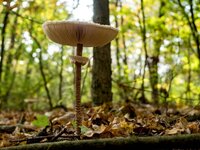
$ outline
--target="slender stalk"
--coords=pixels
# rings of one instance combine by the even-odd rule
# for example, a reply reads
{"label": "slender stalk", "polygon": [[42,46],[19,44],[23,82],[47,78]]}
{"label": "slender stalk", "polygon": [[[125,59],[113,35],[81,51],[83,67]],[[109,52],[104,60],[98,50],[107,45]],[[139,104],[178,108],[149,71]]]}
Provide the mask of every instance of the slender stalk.
{"label": "slender stalk", "polygon": [[[81,85],[81,64],[77,62],[76,62],[75,66],[76,64],[75,80],[75,87],[76,103],[76,131],[78,136],[80,135],[81,131],[80,127],[82,123],[81,108],[81,90],[80,92],[81,88],[80,89]],[[77,44],[76,55],[78,56],[82,56],[82,52],[83,46],[82,44]]]}

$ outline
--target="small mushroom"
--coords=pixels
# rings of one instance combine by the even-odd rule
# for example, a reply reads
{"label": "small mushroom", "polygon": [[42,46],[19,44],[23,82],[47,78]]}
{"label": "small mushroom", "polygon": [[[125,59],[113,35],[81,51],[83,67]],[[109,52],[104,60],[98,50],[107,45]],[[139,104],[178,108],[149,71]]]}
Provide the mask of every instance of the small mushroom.
{"label": "small mushroom", "polygon": [[43,29],[45,33],[49,38],[51,40],[54,42],[64,45],[76,46],[76,55],[74,56],[70,56],[72,62],[75,63],[76,67],[75,76],[75,84],[76,106],[76,125],[77,123],[76,133],[79,137],[81,131],[80,128],[81,124],[82,126],[81,105],[81,96],[80,92],[81,82],[81,65],[87,64],[88,58],[84,57],[82,57],[82,51],[83,47],[96,47],[105,45],[114,39],[118,33],[118,30],[108,25],[102,25],[95,23],[84,22],[78,21],[48,21],[43,24]]}
{"label": "small mushroom", "polygon": [[89,59],[87,57],[75,56],[70,56],[69,55],[71,62],[77,64],[75,63],[80,63],[81,65],[85,65],[87,63]]}

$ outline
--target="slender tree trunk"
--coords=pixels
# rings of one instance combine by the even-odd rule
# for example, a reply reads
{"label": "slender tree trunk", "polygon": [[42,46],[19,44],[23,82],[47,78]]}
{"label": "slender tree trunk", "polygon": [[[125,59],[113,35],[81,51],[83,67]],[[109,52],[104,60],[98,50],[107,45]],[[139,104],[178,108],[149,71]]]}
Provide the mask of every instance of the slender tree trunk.
{"label": "slender tree trunk", "polygon": [[[92,95],[92,99],[94,104],[96,105],[100,105],[106,102],[111,102],[112,100],[112,93],[111,89],[112,84],[111,73],[112,75],[111,68],[111,54],[110,43],[108,43],[108,44],[101,47],[95,47],[93,51],[93,60],[92,79],[92,90],[91,88]],[[94,12],[93,21],[97,23],[109,25],[110,24],[109,19],[109,1],[107,0],[93,0],[93,6],[94,6],[93,10]]]}
{"label": "slender tree trunk", "polygon": [[[14,20],[13,23],[12,27],[13,31],[11,34],[11,39],[10,44],[8,49],[9,55],[8,53],[7,60],[5,66],[5,71],[4,75],[5,73],[4,79],[5,83],[7,86],[6,93],[4,97],[4,100],[5,104],[6,104],[10,95],[10,93],[13,87],[15,81],[16,73],[16,69],[20,55],[21,55],[21,50],[22,44],[19,45],[18,48],[16,48],[15,52],[14,57],[16,61],[17,62],[13,68],[14,68],[11,76],[11,72],[13,57],[13,52],[15,44],[16,34],[17,36],[16,31],[18,20],[18,16],[16,15]],[[19,12],[19,9],[16,11]]]}
{"label": "slender tree trunk", "polygon": [[[195,22],[194,11],[194,4],[192,4],[196,1],[191,0],[187,1],[189,2],[190,10],[190,12],[189,13],[185,11],[185,9],[184,5],[183,5],[181,0],[178,0],[178,4],[181,9],[183,14],[187,21],[188,25],[190,28],[193,38],[195,42],[196,48],[196,54],[199,60],[199,74],[198,78],[200,79],[200,39],[199,32],[197,28],[197,26]],[[198,97],[199,97],[200,100],[200,93]]]}
{"label": "slender tree trunk", "polygon": [[62,100],[62,91],[63,77],[63,64],[64,64],[63,60],[63,56],[64,50],[62,45],[61,52],[61,57],[60,58],[61,62],[59,76],[59,100]]}
{"label": "slender tree trunk", "polygon": [[191,56],[190,58],[192,46],[190,40],[191,40],[189,37],[188,41],[190,48],[188,48],[188,52],[187,59],[189,67],[188,70],[187,84],[186,93],[186,98],[187,102],[191,103],[190,99],[191,97],[191,86],[190,86],[192,74],[191,75],[192,70],[191,65]]}
{"label": "slender tree trunk", "polygon": [[[34,91],[34,89],[30,89],[30,83],[29,85],[30,81],[30,77],[32,70],[30,66],[31,65],[31,61],[30,58],[26,65],[26,70],[23,80],[24,78],[23,82],[22,91],[23,91],[21,95],[22,95],[21,98],[23,101],[25,99],[28,94],[28,96],[32,95],[31,92],[32,91]],[[22,105],[22,109],[26,109],[23,107],[25,107],[24,102]],[[36,93],[35,91],[34,93]]]}
{"label": "slender tree trunk", "polygon": [[[126,42],[126,38],[124,33],[123,32],[121,36],[122,40],[122,44],[123,56],[122,60],[123,58],[123,66],[122,64],[123,68],[123,73],[124,77],[128,79],[129,75],[127,71],[128,70],[127,55],[127,49]],[[131,93],[125,88],[124,87],[123,92],[124,96],[122,97],[126,100],[130,99],[129,98],[129,97],[128,95],[133,93],[131,91]],[[124,24],[124,18],[122,14],[120,17],[120,25],[123,26]],[[121,10],[123,6],[123,4],[122,0],[119,0],[119,9]]]}
{"label": "slender tree trunk", "polygon": [[[154,49],[152,53],[152,56],[147,55],[147,64],[149,72],[149,78],[152,91],[151,95],[152,99],[156,105],[157,104],[159,103],[159,91],[157,87],[158,83],[159,76],[158,71],[158,65],[159,61],[160,49],[162,42],[161,36],[159,36],[159,33],[163,31],[162,30],[161,28],[158,32],[158,36],[157,34],[155,38],[153,38],[154,42]],[[160,3],[160,7],[158,17],[161,18],[164,14],[163,7],[165,6],[165,2],[162,0]],[[145,20],[144,9],[142,6],[143,20],[143,27],[145,24]],[[144,40],[143,40],[144,42],[146,41]],[[144,31],[146,32],[145,29]],[[147,54],[147,49],[146,52]],[[143,34],[145,34],[144,32]],[[164,25],[164,22],[163,23]]]}
{"label": "slender tree trunk", "polygon": [[9,15],[9,11],[10,10],[6,9],[5,14],[3,21],[3,25],[1,33],[2,38],[1,43],[0,59],[0,107],[1,107],[3,102],[2,95],[3,97],[2,92],[2,85],[3,87],[2,81],[3,65],[4,58],[5,46],[5,41],[6,29],[8,22]]}
{"label": "slender tree trunk", "polygon": [[0,53],[1,51],[0,58],[0,83],[2,81],[2,77],[3,67],[4,56],[5,48],[5,42],[6,28],[8,24],[8,20],[10,12],[9,14],[9,10],[7,10],[6,9],[5,14],[3,22],[3,25],[1,33],[2,38],[1,45],[1,49]]}
{"label": "slender tree trunk", "polygon": [[190,55],[190,51],[188,48],[188,57],[187,55],[188,63],[189,67],[188,72],[187,87],[186,95],[187,97],[186,98],[189,103],[190,103],[190,94],[191,90],[190,86],[191,80],[191,66]]}
{"label": "slender tree trunk", "polygon": [[194,8],[193,0],[189,0],[190,8],[191,18],[191,22],[193,27],[194,33],[193,32],[194,36],[193,34],[196,44],[198,57],[200,62],[200,46],[199,35],[197,27],[195,21],[194,13],[194,9],[193,6]]}
{"label": "slender tree trunk", "polygon": [[[157,104],[159,103],[159,91],[157,87],[158,83],[158,77],[159,77],[158,73],[158,69],[159,55],[155,55],[151,57],[148,57],[148,67],[149,69],[150,83],[152,91],[151,95],[152,99],[156,105]],[[157,47],[157,50],[161,49],[160,48],[159,46],[155,46]]]}
{"label": "slender tree trunk", "polygon": [[141,91],[141,95],[140,100],[142,103],[146,103],[147,99],[146,101],[145,92],[144,82],[145,76],[145,69],[147,65],[147,61],[148,57],[147,49],[146,34],[146,23],[145,18],[144,7],[143,0],[140,1],[141,3],[142,19],[142,21],[140,21],[140,27],[142,35],[143,48],[145,53],[145,59],[143,71],[142,78]]}
{"label": "slender tree trunk", "polygon": [[[116,44],[116,59],[118,72],[118,76],[121,77],[121,67],[119,59],[120,58],[119,43],[119,39],[117,36],[115,40]],[[114,16],[115,20],[115,26],[117,29],[119,25],[117,15]],[[116,10],[118,7],[119,0],[116,0],[115,5]]]}
{"label": "slender tree trunk", "polygon": [[[122,38],[121,36],[122,40],[122,44],[123,48],[122,47],[123,53],[123,62],[125,67],[128,67],[127,58],[127,52],[126,39],[125,34],[122,33]],[[124,24],[124,19],[123,15],[121,15],[120,20],[120,25],[123,26]],[[122,9],[123,5],[121,0],[119,0],[119,9]],[[127,72],[125,70],[127,69],[122,70],[124,71],[124,75],[126,75],[127,73],[127,77],[128,76]]]}
{"label": "slender tree trunk", "polygon": [[[122,41],[124,53],[123,61],[124,65],[128,67],[127,58],[127,52],[126,39],[124,34],[122,34]],[[121,20],[121,24],[122,26],[124,21],[122,20],[124,20],[122,15]],[[124,74],[126,74],[125,70],[124,69]]]}
{"label": "slender tree trunk", "polygon": [[6,104],[8,100],[12,89],[13,89],[13,86],[15,82],[16,74],[16,69],[18,65],[19,58],[21,53],[20,50],[22,46],[22,44],[20,45],[19,46],[16,50],[15,57],[16,63],[13,68],[13,71],[12,76],[10,80],[11,80],[9,85],[8,86],[6,93],[4,97],[4,100]]}
{"label": "slender tree trunk", "polygon": [[39,49],[40,49],[39,56],[39,67],[42,77],[44,83],[44,87],[46,92],[49,103],[50,111],[53,107],[52,100],[49,89],[47,85],[47,83],[48,83],[44,72],[42,60],[42,48],[40,44],[36,38],[31,34],[31,31],[30,34],[33,39],[36,43]]}
{"label": "slender tree trunk", "polygon": [[40,70],[43,80],[45,89],[49,102],[50,109],[54,108],[53,107],[52,100],[50,94],[49,89],[47,85],[47,80],[44,72],[42,60],[42,49],[40,49],[39,56],[39,66]]}
{"label": "slender tree trunk", "polygon": [[198,30],[195,22],[194,14],[194,10],[193,5],[194,7],[193,0],[189,0],[190,10],[190,14],[188,14],[185,10],[185,8],[182,3],[181,0],[178,0],[178,3],[180,7],[182,10],[182,12],[187,21],[191,31],[192,35],[194,39],[197,51],[197,55],[200,63],[200,42]]}

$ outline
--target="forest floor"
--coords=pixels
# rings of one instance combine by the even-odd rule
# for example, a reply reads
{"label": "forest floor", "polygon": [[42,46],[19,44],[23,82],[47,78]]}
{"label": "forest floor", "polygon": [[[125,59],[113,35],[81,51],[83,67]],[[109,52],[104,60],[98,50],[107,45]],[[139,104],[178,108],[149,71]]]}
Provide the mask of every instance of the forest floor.
{"label": "forest floor", "polygon": [[170,135],[187,134],[200,133],[200,107],[192,107],[186,106],[182,107],[168,106],[156,106],[149,104],[136,104],[129,102],[122,104],[105,104],[101,106],[82,105],[82,117],[81,136],[76,136],[76,130],[75,113],[74,109],[70,108],[66,111],[61,108],[58,108],[51,111],[4,111],[0,111],[0,148],[21,145],[25,145],[33,143],[41,143],[65,140],[77,140],[86,139],[107,138],[137,136],[157,136]]}

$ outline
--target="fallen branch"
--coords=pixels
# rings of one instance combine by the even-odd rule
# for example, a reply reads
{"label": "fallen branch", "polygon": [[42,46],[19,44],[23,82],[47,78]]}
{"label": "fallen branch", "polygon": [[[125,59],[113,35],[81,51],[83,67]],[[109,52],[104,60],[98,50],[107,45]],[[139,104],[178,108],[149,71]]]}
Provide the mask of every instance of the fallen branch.
{"label": "fallen branch", "polygon": [[61,150],[88,149],[93,149],[97,150],[102,149],[123,149],[136,148],[143,149],[141,148],[156,149],[194,149],[200,148],[200,134],[187,134],[189,135],[184,135],[164,136],[140,137],[132,136],[134,137],[123,138],[119,138],[99,139],[83,140],[69,141],[53,142],[45,143],[41,143],[24,145],[8,147],[3,148],[0,150],[48,150]]}
{"label": "fallen branch", "polygon": [[3,125],[3,127],[1,124],[0,129],[0,133],[11,133],[15,130],[16,126],[12,125],[12,126],[7,125]]}

